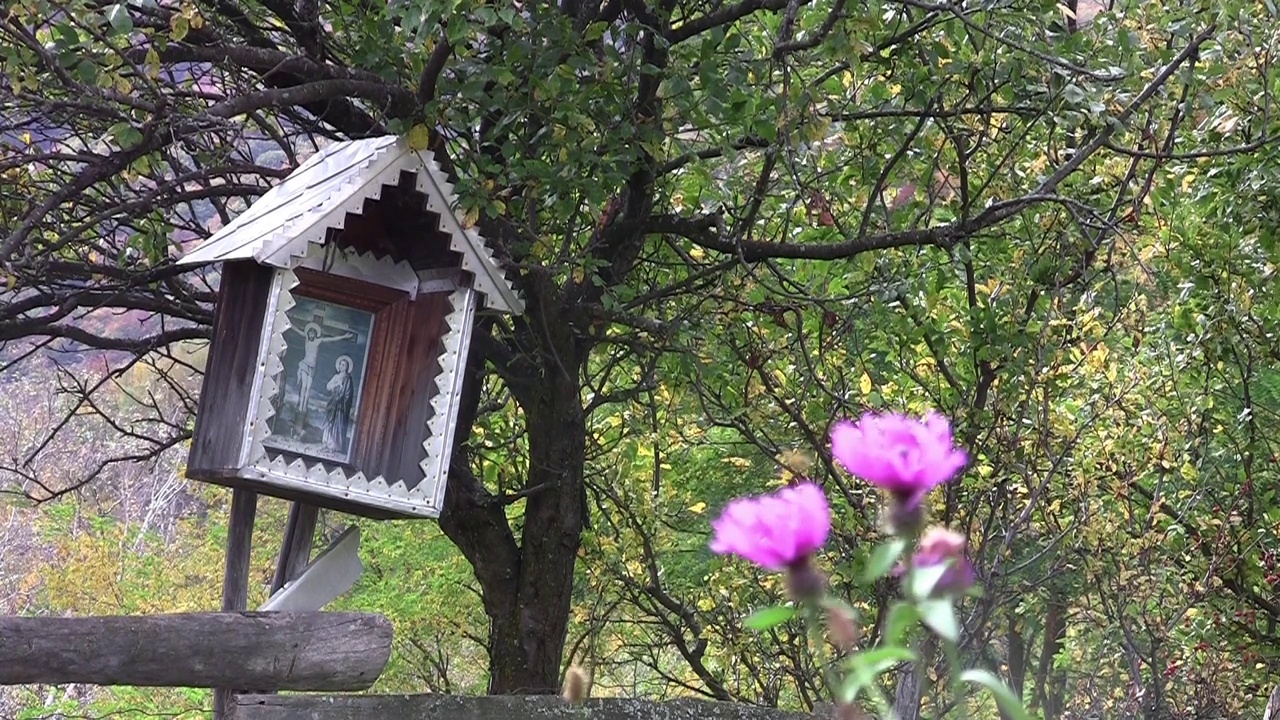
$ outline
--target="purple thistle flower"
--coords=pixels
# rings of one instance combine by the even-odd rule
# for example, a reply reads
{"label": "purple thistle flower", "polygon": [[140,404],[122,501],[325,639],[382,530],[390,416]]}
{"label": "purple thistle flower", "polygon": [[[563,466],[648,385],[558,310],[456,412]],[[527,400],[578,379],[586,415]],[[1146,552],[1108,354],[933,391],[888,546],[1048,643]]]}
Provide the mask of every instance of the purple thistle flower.
{"label": "purple thistle flower", "polygon": [[919,420],[897,413],[866,413],[855,423],[846,420],[837,422],[831,429],[832,452],[837,462],[852,474],[889,492],[908,510],[914,509],[927,492],[953,478],[968,461],[965,451],[954,447],[950,423],[941,415],[932,411]]}
{"label": "purple thistle flower", "polygon": [[714,535],[709,547],[714,553],[738,555],[766,569],[777,570],[808,565],[808,558],[825,543],[831,527],[830,507],[821,488],[810,482],[805,482],[765,495],[749,498],[739,498],[731,501],[713,523]]}

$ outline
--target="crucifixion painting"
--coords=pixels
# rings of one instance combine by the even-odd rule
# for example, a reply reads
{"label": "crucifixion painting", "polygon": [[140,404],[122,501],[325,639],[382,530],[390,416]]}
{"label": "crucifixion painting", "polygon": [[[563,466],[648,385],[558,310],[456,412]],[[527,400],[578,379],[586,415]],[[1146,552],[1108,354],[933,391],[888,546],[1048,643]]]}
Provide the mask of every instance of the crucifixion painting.
{"label": "crucifixion painting", "polygon": [[271,424],[271,434],[263,443],[266,447],[323,460],[350,463],[353,447],[353,431],[358,411],[360,392],[366,368],[373,315],[361,310],[308,297],[297,297],[295,306],[286,313],[291,326],[285,331],[286,349],[281,359],[284,369],[276,396],[271,401],[276,413]]}

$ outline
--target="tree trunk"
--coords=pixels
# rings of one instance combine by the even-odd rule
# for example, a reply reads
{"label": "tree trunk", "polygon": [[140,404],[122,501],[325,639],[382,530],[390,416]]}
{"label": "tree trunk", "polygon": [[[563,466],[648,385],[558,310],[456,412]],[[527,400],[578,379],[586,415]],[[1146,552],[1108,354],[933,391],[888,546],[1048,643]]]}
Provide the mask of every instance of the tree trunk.
{"label": "tree trunk", "polygon": [[513,633],[504,628],[500,644],[491,641],[491,693],[556,693],[559,689],[561,663],[571,610],[574,571],[583,527],[585,441],[586,433],[577,374],[570,378],[554,370],[547,391],[546,402],[525,408],[530,452],[528,487],[533,489],[526,502],[521,548],[521,570]]}
{"label": "tree trunk", "polygon": [[919,660],[904,666],[898,672],[898,684],[895,692],[894,711],[899,720],[921,720],[921,701],[926,683],[925,669],[931,666],[934,660],[935,643],[932,636],[927,636],[917,649]]}
{"label": "tree trunk", "polygon": [[[522,489],[511,498],[496,497],[471,473],[465,442],[476,412],[484,355],[472,352],[458,429],[459,447],[455,449],[440,527],[469,560],[481,585],[484,607],[490,623],[488,643],[491,694],[558,694],[561,665],[570,614],[575,566],[585,518],[584,472],[586,431],[581,395],[580,358],[586,356],[567,325],[544,307],[542,318],[529,318],[527,327],[541,328],[519,338],[528,345],[542,345],[537,364],[527,356],[488,359],[500,365],[498,371],[523,410],[528,439],[529,469]],[[504,508],[513,502],[524,502],[523,525],[518,545]]]}
{"label": "tree trunk", "polygon": [[919,667],[913,664],[901,669],[898,674],[899,678],[894,701],[894,710],[897,717],[901,720],[919,720],[920,716],[921,682]]}
{"label": "tree trunk", "polygon": [[1053,669],[1054,657],[1062,650],[1066,635],[1066,618],[1067,608],[1065,594],[1056,589],[1052,589],[1047,600],[1047,607],[1043,643],[1036,674],[1035,702],[1043,708],[1045,720],[1055,720],[1061,716],[1064,704],[1065,686],[1065,677]]}
{"label": "tree trunk", "polygon": [[[1008,614],[1008,626],[1006,634],[1010,688],[1021,701],[1024,696],[1027,662],[1026,642],[1020,630],[1018,618],[1011,610]],[[1012,720],[1012,715],[1004,708],[999,708],[1000,720]]]}

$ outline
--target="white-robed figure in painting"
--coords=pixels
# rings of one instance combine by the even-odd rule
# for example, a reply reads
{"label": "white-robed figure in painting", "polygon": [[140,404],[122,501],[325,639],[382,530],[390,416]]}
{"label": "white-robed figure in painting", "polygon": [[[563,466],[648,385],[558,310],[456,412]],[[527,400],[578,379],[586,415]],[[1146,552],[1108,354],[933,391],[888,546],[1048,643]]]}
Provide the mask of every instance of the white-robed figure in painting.
{"label": "white-robed figure in painting", "polygon": [[352,376],[353,362],[349,356],[344,355],[338,358],[335,363],[336,372],[326,385],[329,395],[325,411],[325,424],[323,432],[323,443],[326,450],[339,453],[345,453],[347,440],[351,427],[351,418],[354,401],[354,384]]}
{"label": "white-robed figure in painting", "polygon": [[303,357],[297,365],[298,395],[296,403],[295,424],[296,428],[299,432],[305,427],[317,356],[322,343],[340,341],[357,337],[355,333],[349,332],[337,336],[323,337],[321,327],[316,323],[308,323],[302,332],[290,326],[291,331],[304,337]]}

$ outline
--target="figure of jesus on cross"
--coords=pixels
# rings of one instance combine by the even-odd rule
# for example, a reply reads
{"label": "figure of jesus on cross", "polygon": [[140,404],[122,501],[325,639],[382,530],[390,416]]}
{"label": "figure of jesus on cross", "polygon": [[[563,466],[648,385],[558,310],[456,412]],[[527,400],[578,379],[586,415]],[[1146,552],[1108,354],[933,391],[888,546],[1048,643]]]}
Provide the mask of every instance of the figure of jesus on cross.
{"label": "figure of jesus on cross", "polygon": [[355,333],[349,332],[337,336],[323,337],[321,327],[315,322],[306,325],[302,332],[291,326],[290,331],[303,336],[305,340],[303,348],[304,355],[297,365],[298,391],[294,424],[296,433],[300,433],[305,430],[314,373],[319,347],[322,343],[339,341],[357,337]]}

